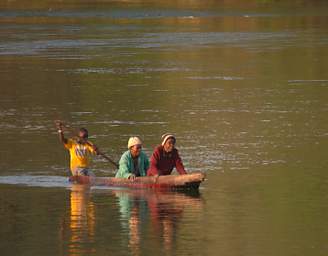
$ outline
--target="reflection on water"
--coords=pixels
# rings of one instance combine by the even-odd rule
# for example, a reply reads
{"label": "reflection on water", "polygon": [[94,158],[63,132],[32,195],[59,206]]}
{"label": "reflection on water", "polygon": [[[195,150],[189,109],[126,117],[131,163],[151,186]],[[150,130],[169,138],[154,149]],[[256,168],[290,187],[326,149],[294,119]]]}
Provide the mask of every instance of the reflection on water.
{"label": "reflection on water", "polygon": [[[109,201],[113,195],[117,199],[115,204],[112,204],[106,218],[112,218],[114,222],[120,223],[119,230],[111,229],[115,232],[114,236],[122,235],[123,246],[129,249],[131,255],[143,255],[142,250],[146,245],[159,247],[162,252],[169,255],[174,252],[176,242],[176,237],[179,232],[179,224],[184,215],[185,208],[192,209],[194,216],[201,212],[203,203],[199,193],[190,194],[167,192],[158,192],[146,190],[101,190],[94,193],[88,186],[73,185],[70,190],[69,218],[63,217],[61,230],[61,238],[63,241],[63,253],[70,255],[94,255],[98,252],[95,246],[101,229],[107,229],[103,239],[108,239],[110,226],[104,225],[103,217],[97,212],[101,210],[101,205],[93,200],[97,200],[96,195],[106,195]],[[111,244],[113,250],[115,250],[115,244]],[[119,215],[112,213],[116,211]]]}
{"label": "reflection on water", "polygon": [[140,249],[142,237],[141,228],[145,226],[150,226],[150,232],[155,241],[155,243],[160,245],[166,253],[173,252],[175,240],[180,219],[183,217],[184,207],[191,207],[195,210],[201,210],[202,206],[202,201],[199,194],[168,193],[156,191],[139,190],[133,191],[118,190],[113,192],[118,199],[120,208],[121,218],[121,224],[123,229],[128,228],[129,232],[129,247],[134,255],[140,255]]}
{"label": "reflection on water", "polygon": [[93,242],[95,237],[95,227],[96,223],[95,208],[94,204],[90,200],[90,188],[85,186],[73,185],[71,189],[70,196],[70,216],[69,225],[70,239],[68,243],[68,255],[79,255],[86,252],[90,253],[94,252],[94,248],[87,249],[85,245]]}

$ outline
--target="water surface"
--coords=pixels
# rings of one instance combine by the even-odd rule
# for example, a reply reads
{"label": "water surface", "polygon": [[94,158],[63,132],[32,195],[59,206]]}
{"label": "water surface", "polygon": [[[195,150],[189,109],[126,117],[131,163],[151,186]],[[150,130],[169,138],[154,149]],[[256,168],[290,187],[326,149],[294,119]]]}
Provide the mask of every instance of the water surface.
{"label": "water surface", "polygon": [[[2,221],[0,247],[4,255],[154,255],[327,255],[327,191],[328,101],[328,26],[328,5],[326,1],[197,1],[94,1],[62,1],[25,1],[0,3],[0,134],[2,138],[0,153],[0,217]],[[67,182],[68,155],[58,140],[54,122],[59,118],[74,128],[82,126],[88,128],[93,142],[116,161],[125,150],[129,135],[139,135],[143,139],[146,153],[150,155],[154,146],[160,142],[160,134],[173,131],[177,137],[177,145],[188,171],[206,171],[207,178],[198,195],[170,193],[160,194],[149,191],[131,191],[73,186]],[[92,167],[97,176],[111,176],[116,169],[100,158],[95,158]]]}

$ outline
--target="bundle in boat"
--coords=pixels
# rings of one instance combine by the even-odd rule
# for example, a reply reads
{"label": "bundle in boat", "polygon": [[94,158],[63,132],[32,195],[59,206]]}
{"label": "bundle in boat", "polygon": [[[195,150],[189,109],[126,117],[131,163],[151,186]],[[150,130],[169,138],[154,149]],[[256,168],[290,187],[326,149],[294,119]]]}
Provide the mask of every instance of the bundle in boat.
{"label": "bundle in boat", "polygon": [[171,189],[175,190],[186,189],[198,189],[200,184],[205,178],[205,174],[200,172],[193,173],[182,175],[174,175],[160,176],[156,177],[154,176],[138,177],[134,180],[126,179],[123,178],[105,177],[75,176],[70,177],[70,181],[80,184],[87,184],[93,186],[103,186],[120,187],[141,188],[164,189]]}

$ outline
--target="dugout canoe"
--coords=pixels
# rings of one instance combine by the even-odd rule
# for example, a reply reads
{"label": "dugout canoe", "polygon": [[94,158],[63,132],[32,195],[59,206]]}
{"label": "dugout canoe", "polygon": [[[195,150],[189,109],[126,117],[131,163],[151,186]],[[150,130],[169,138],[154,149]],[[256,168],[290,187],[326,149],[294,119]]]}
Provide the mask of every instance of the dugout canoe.
{"label": "dugout canoe", "polygon": [[172,190],[197,190],[205,178],[205,174],[201,172],[196,172],[183,175],[171,175],[155,177],[154,176],[146,177],[137,177],[134,181],[127,179],[122,178],[106,177],[77,176],[70,176],[69,181],[74,183],[95,186],[123,187],[129,188],[144,189],[149,189]]}

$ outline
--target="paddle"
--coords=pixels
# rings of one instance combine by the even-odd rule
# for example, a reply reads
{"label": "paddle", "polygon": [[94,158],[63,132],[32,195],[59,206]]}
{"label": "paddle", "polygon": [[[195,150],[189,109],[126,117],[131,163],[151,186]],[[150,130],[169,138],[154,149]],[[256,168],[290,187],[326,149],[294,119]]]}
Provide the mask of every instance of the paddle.
{"label": "paddle", "polygon": [[[67,130],[74,134],[78,133],[77,132],[77,130],[69,126],[65,125],[59,120],[55,120],[55,122],[56,126],[61,127],[61,129]],[[117,168],[119,168],[119,165],[113,160],[104,153],[97,149],[97,154],[101,156],[107,160],[111,163]],[[78,139],[82,139],[84,143],[92,147],[94,147],[94,145],[89,141],[85,139],[83,139],[79,137]],[[77,136],[73,137],[76,139],[77,139]]]}
{"label": "paddle", "polygon": [[[98,148],[97,151],[98,155],[100,155],[111,163],[116,167],[119,168],[119,165],[113,160],[104,153],[99,150]],[[83,139],[84,142],[88,145],[92,147],[94,147],[94,145],[88,141]]]}

